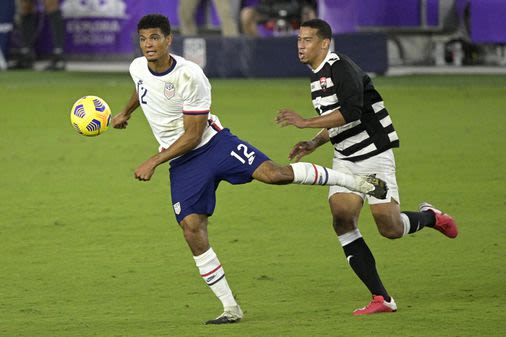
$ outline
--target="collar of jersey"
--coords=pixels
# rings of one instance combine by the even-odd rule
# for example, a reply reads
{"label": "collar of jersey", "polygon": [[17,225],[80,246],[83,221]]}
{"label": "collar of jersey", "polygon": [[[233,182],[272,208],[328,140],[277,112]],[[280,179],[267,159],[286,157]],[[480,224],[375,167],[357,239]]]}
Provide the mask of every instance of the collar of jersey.
{"label": "collar of jersey", "polygon": [[148,69],[152,75],[157,76],[163,76],[169,74],[175,67],[177,62],[175,58],[171,56],[169,57],[171,57],[173,61],[171,66],[165,71],[160,73],[152,71],[148,65]]}
{"label": "collar of jersey", "polygon": [[315,73],[318,73],[322,68],[327,61],[328,61],[331,56],[332,53],[329,49],[329,51],[325,58],[319,66],[315,69],[312,69],[310,66],[311,70]]}

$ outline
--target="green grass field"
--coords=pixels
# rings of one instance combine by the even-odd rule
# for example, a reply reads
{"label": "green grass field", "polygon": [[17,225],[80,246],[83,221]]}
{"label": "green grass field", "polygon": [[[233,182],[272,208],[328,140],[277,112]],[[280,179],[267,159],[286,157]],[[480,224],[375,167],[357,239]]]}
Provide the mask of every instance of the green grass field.
{"label": "green grass field", "polygon": [[[402,209],[415,209],[420,201],[429,201],[453,215],[460,224],[460,236],[453,241],[428,228],[410,237],[393,241],[380,237],[366,208],[361,219],[361,230],[374,254],[384,283],[396,300],[400,310],[395,314],[353,318],[350,311],[367,303],[370,295],[349,268],[331,226],[326,187],[288,186],[267,186],[256,182],[238,187],[223,182],[219,190],[217,210],[209,226],[211,242],[225,268],[229,282],[246,313],[243,323],[229,326],[206,326],[201,323],[221,313],[221,306],[200,277],[171,211],[167,166],[159,167],[152,181],[144,184],[133,179],[133,170],[158,148],[141,111],[137,111],[126,131],[112,130],[94,139],[77,135],[69,124],[69,109],[77,98],[91,93],[106,98],[114,112],[121,109],[130,95],[133,85],[127,74],[0,72],[0,156],[2,176],[0,183],[0,337],[99,336],[110,337],[175,336],[504,336],[506,267],[503,258],[506,241],[505,210],[506,76],[420,76],[374,79],[384,98],[402,142],[396,153]],[[289,149],[295,142],[312,136],[316,131],[277,127],[273,121],[277,108],[291,107],[312,117],[307,79],[272,80],[213,80],[213,112],[219,115],[222,123],[281,163],[286,163]],[[307,159],[327,165],[331,164],[332,149],[328,145]]]}

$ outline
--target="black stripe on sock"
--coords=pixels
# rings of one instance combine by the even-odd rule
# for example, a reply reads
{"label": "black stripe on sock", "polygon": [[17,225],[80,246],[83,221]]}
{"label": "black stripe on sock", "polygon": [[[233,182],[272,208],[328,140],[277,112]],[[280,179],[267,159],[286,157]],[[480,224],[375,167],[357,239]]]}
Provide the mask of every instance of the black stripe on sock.
{"label": "black stripe on sock", "polygon": [[210,286],[211,286],[215,284],[221,280],[225,277],[225,274],[224,274],[216,280],[211,283],[207,283],[209,287]]}

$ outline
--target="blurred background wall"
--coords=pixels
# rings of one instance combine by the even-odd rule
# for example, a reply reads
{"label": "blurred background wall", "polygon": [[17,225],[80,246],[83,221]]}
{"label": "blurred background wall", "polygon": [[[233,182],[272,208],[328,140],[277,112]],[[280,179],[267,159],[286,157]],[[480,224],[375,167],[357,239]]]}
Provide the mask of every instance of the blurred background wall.
{"label": "blurred background wall", "polygon": [[[60,0],[60,6],[64,21],[65,37],[65,53],[68,60],[108,61],[113,60],[128,60],[138,55],[136,24],[139,18],[148,13],[161,13],[169,17],[176,36],[173,51],[199,63],[210,76],[230,77],[283,76],[299,76],[305,74],[306,69],[298,63],[296,56],[296,34],[303,14],[290,16],[290,8],[297,0],[270,1],[277,5],[276,10],[257,22],[258,36],[248,36],[241,25],[242,11],[245,7],[256,8],[262,0],[198,0],[196,11],[189,16],[195,20],[197,30],[191,35],[181,35],[181,0]],[[335,34],[334,43],[336,50],[349,54],[367,71],[385,73],[391,65],[505,65],[506,25],[506,1],[502,0],[314,0],[300,3],[315,7],[315,15],[329,22]],[[15,59],[20,43],[19,17],[15,15],[16,0],[1,0],[0,5],[0,68],[3,61]],[[41,5],[37,18],[36,41],[35,48],[37,59],[42,60],[49,55],[52,47],[47,18]],[[218,1],[225,2],[238,33],[222,33],[223,21],[220,17]]]}

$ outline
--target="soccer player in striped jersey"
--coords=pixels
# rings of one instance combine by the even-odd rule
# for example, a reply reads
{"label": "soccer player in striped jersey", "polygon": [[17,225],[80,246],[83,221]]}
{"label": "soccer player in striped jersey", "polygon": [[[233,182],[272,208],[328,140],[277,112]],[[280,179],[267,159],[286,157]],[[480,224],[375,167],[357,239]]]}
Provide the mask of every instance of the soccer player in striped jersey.
{"label": "soccer player in striped jersey", "polygon": [[396,166],[392,149],[399,146],[399,139],[382,98],[375,88],[369,76],[345,55],[329,50],[332,34],[330,26],[323,20],[315,19],[304,22],[301,26],[297,43],[299,60],[311,68],[310,83],[312,102],[318,116],[310,118],[303,118],[293,110],[281,109],[277,116],[277,122],[283,126],[291,125],[301,128],[316,128],[322,130],[311,140],[297,143],[288,156],[296,162],[322,145],[331,142],[334,148],[333,169],[360,175],[375,173],[388,184],[387,199],[381,199],[355,192],[341,186],[330,186],[329,202],[333,218],[333,226],[349,263],[353,270],[370,291],[373,299],[366,307],[355,310],[353,315],[360,315],[384,312],[393,312],[397,310],[396,304],[383,285],[376,269],[374,257],[365,242],[358,228],[358,218],[366,198],[378,229],[382,236],[392,239],[399,238],[416,232],[425,227],[430,227],[440,231],[449,238],[455,238],[459,232],[453,218],[427,203],[422,203],[418,212],[400,211],[400,199],[395,174]]}
{"label": "soccer player in striped jersey", "polygon": [[237,323],[243,316],[242,310],[237,303],[227,282],[222,265],[209,243],[207,232],[208,217],[212,215],[215,207],[216,189],[222,180],[235,184],[248,183],[254,179],[269,184],[284,184],[295,183],[313,185],[337,185],[381,198],[386,197],[386,187],[383,181],[371,176],[365,177],[343,173],[310,163],[297,163],[284,166],[274,163],[263,153],[250,144],[233,135],[229,130],[223,128],[217,116],[211,113],[211,85],[199,66],[178,56],[170,54],[169,50],[172,40],[169,21],[165,16],[154,14],[142,17],[138,24],[139,43],[143,56],[132,61],[129,71],[136,87],[126,107],[113,117],[112,126],[121,129],[126,128],[132,113],[140,106],[159,145],[159,152],[140,165],[135,172],[135,178],[144,181],[149,181],[158,165],[170,161],[170,174],[171,194],[174,212],[193,255],[201,276],[222,303],[224,308],[224,313],[206,323],[213,324]]}

